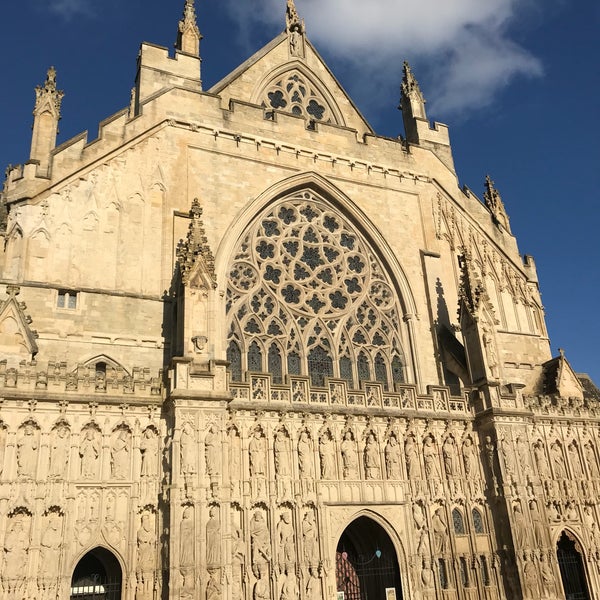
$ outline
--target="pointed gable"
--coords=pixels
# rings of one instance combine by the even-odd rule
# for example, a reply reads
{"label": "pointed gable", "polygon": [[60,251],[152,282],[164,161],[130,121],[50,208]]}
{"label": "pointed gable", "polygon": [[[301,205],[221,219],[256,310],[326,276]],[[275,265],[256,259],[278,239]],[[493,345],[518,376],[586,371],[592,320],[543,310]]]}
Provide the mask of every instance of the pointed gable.
{"label": "pointed gable", "polygon": [[544,390],[546,394],[557,394],[565,398],[574,398],[583,399],[583,388],[581,383],[576,374],[567,360],[562,349],[559,349],[560,355],[543,364],[545,379]]}
{"label": "pointed gable", "polygon": [[38,351],[36,340],[37,333],[30,328],[31,318],[25,314],[26,306],[23,302],[18,302],[16,297],[19,293],[19,287],[9,285],[6,289],[8,298],[0,303],[0,355],[5,356],[17,356],[21,358],[27,356],[30,360]]}
{"label": "pointed gable", "polygon": [[309,120],[355,129],[360,136],[374,132],[356,106],[303,33],[294,30],[283,32],[230,74],[210,89],[209,92],[220,96],[225,107],[233,100],[264,106],[265,110],[287,112]]}

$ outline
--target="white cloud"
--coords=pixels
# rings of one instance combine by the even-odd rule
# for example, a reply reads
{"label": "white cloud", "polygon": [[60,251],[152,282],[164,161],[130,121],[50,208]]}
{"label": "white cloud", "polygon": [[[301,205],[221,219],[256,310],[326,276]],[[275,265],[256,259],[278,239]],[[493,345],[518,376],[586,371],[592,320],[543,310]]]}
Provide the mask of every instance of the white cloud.
{"label": "white cloud", "polygon": [[[431,107],[439,118],[490,104],[496,93],[517,76],[536,76],[542,73],[541,61],[510,38],[510,25],[531,7],[533,0],[296,0],[297,9],[306,22],[308,35],[315,45],[358,68],[362,74],[368,65],[372,81],[381,82],[390,77],[390,65],[394,64],[396,74],[403,59],[407,59],[418,66],[417,75],[419,79],[433,82],[425,90]],[[248,2],[227,0],[233,16],[238,20],[241,29],[247,32],[251,22],[283,26],[284,0],[255,0]]]}
{"label": "white cloud", "polygon": [[51,11],[66,19],[70,19],[78,15],[86,14],[87,15],[92,14],[92,10],[89,0],[52,0],[47,3],[47,8]]}

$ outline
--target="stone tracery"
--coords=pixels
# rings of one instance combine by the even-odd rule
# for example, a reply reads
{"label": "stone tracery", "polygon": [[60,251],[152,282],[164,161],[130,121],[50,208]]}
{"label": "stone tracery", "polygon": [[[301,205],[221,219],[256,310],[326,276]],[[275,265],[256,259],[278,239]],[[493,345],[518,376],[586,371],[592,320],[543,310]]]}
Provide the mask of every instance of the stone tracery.
{"label": "stone tracery", "polygon": [[255,221],[239,244],[229,274],[227,307],[230,326],[228,354],[234,379],[239,378],[244,370],[271,372],[275,383],[281,382],[284,374],[297,375],[309,373],[313,385],[323,386],[327,377],[345,378],[352,388],[360,380],[378,380],[386,387],[404,381],[404,355],[401,341],[399,311],[391,282],[379,260],[361,234],[341,215],[311,191],[305,190],[294,194],[264,211]]}

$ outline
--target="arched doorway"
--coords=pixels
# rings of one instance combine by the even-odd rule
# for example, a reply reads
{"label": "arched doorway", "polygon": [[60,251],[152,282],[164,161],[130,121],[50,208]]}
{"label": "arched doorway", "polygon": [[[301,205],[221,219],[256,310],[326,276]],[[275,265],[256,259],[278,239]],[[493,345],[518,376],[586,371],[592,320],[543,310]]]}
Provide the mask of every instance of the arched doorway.
{"label": "arched doorway", "polygon": [[557,556],[566,600],[590,600],[588,589],[580,544],[568,533],[564,531],[557,545]]}
{"label": "arched doorway", "polygon": [[336,581],[339,600],[402,600],[400,573],[396,551],[391,539],[382,526],[365,516],[358,518],[347,527],[340,538],[336,550]]}
{"label": "arched doorway", "polygon": [[71,583],[71,600],[121,600],[122,574],[119,562],[111,552],[103,548],[98,547],[84,555],[75,567]]}

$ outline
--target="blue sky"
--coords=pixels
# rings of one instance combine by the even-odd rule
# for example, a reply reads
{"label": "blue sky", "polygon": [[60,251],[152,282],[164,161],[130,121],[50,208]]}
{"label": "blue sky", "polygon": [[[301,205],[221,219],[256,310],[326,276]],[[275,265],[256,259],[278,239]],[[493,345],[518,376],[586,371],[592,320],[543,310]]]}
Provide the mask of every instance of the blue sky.
{"label": "blue sky", "polygon": [[[402,133],[401,115],[397,110],[402,61],[408,58],[425,94],[429,118],[449,124],[458,178],[481,197],[485,174],[490,173],[503,197],[521,252],[535,256],[554,355],[562,347],[575,370],[589,373],[600,385],[600,321],[598,311],[600,288],[600,245],[598,227],[600,192],[600,62],[600,3],[592,0],[368,0],[296,0],[298,10],[305,19],[308,35],[377,132],[391,137]],[[2,10],[4,28],[0,40],[0,61],[3,83],[0,99],[0,166],[27,161],[35,85],[43,82],[48,65],[56,66],[59,87],[65,91],[59,143],[87,129],[92,140],[100,121],[127,105],[135,74],[137,53],[141,40],[172,47],[184,0],[25,0],[6,2]],[[285,0],[196,0],[202,34],[203,79],[206,90],[283,29]]]}

